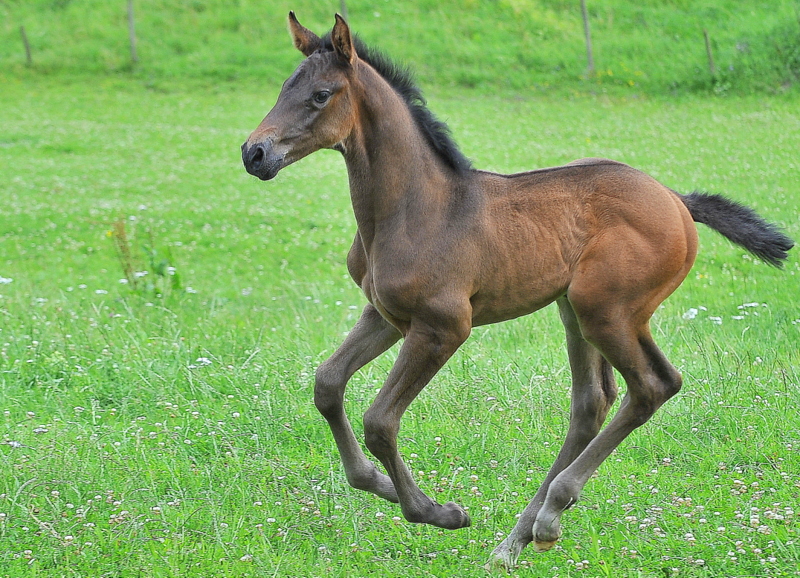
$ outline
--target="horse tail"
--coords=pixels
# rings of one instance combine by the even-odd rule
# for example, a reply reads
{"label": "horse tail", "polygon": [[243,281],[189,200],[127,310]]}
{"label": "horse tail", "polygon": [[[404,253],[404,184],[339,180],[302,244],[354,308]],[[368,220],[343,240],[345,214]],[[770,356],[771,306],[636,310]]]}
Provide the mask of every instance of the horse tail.
{"label": "horse tail", "polygon": [[787,236],[775,225],[766,221],[750,208],[720,195],[696,192],[685,195],[677,194],[689,211],[694,221],[705,224],[715,230],[734,243],[741,246],[768,264],[780,268],[787,257],[787,253],[794,245],[794,241]]}

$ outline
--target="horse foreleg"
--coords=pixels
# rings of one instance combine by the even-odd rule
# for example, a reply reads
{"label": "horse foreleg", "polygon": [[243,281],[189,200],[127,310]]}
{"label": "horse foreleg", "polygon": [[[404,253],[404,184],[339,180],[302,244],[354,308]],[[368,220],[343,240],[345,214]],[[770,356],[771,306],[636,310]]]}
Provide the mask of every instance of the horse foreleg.
{"label": "horse foreleg", "polygon": [[328,422],[341,457],[349,485],[367,491],[393,502],[398,502],[397,494],[390,478],[379,471],[363,452],[355,436],[344,409],[343,401],[346,384],[356,371],[391,347],[401,336],[398,330],[383,319],[373,306],[368,304],[363,311],[359,320],[336,352],[319,367],[316,373],[314,401],[317,408]]}
{"label": "horse foreleg", "polygon": [[384,385],[364,417],[365,442],[368,448],[383,464],[392,480],[405,518],[410,522],[425,523],[448,529],[462,528],[470,524],[470,518],[461,507],[451,502],[441,505],[423,493],[413,480],[411,473],[398,452],[397,439],[401,417],[412,401],[469,335],[470,329],[469,316],[464,323],[455,322],[434,328],[423,322],[412,321],[396,361]]}
{"label": "horse foreleg", "polygon": [[576,459],[601,429],[609,410],[616,399],[617,389],[611,365],[602,356],[596,348],[584,340],[573,309],[566,298],[562,297],[558,302],[561,319],[566,331],[567,346],[572,377],[572,393],[569,428],[562,448],[540,487],[519,518],[511,532],[494,550],[488,566],[513,567],[523,548],[533,540],[533,524],[545,500],[548,488],[557,475]]}

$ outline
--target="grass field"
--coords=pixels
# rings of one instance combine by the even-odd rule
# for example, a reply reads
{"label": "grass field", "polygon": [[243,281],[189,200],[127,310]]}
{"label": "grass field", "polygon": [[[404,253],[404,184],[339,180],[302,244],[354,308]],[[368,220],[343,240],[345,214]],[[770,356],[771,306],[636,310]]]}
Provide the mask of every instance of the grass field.
{"label": "grass field", "polygon": [[[405,523],[397,506],[348,488],[327,426],[312,405],[313,369],[339,344],[365,302],[346,274],[344,259],[354,232],[343,163],[336,152],[319,152],[264,184],[244,174],[238,147],[275,101],[275,85],[165,81],[154,86],[117,78],[28,78],[6,82],[0,95],[0,500],[0,576],[479,576],[490,550],[511,527],[554,458],[567,425],[569,376],[560,325],[553,307],[514,322],[479,329],[409,410],[401,431],[401,447],[425,491],[468,507],[474,526],[452,533]],[[525,551],[515,573],[524,576],[798,576],[800,560],[800,290],[796,253],[781,272],[759,263],[708,230],[701,229],[701,254],[687,281],[653,317],[656,339],[685,376],[685,389],[611,456],[564,519],[565,538],[548,554]],[[583,156],[606,156],[630,163],[678,190],[706,189],[744,201],[799,239],[800,116],[797,97],[704,99],[532,98],[435,90],[431,102],[478,167],[508,172],[562,163]],[[391,364],[395,349],[352,378],[347,400],[355,427]]]}

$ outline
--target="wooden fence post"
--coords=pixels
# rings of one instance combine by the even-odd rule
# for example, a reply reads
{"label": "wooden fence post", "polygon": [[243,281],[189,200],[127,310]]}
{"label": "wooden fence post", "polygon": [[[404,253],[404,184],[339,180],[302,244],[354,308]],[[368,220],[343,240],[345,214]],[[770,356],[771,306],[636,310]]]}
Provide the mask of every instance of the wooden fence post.
{"label": "wooden fence post", "polygon": [[131,59],[134,64],[138,62],[138,57],[136,47],[135,22],[133,4],[133,0],[127,0],[127,12],[128,20],[129,36]]}
{"label": "wooden fence post", "polygon": [[348,13],[346,4],[346,0],[340,0],[340,5],[341,15],[344,19],[349,25]]}
{"label": "wooden fence post", "polygon": [[588,76],[593,76],[595,72],[590,27],[587,8],[586,4],[586,0],[581,0],[581,8],[584,27],[587,54],[588,72]]}
{"label": "wooden fence post", "polygon": [[716,78],[717,72],[713,57],[709,35],[705,28],[703,31],[710,73],[713,78]]}
{"label": "wooden fence post", "polygon": [[30,45],[25,31],[24,26],[20,26],[20,32],[24,46],[26,54],[26,62],[28,66],[32,66],[33,62],[32,61],[32,57]]}

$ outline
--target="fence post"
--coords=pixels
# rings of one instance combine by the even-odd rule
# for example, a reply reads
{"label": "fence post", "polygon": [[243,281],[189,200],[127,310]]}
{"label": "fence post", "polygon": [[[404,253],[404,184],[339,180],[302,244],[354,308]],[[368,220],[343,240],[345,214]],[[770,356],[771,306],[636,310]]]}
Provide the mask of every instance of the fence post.
{"label": "fence post", "polygon": [[348,14],[346,3],[346,0],[340,0],[340,5],[341,15],[344,19],[345,21],[349,23]]}
{"label": "fence post", "polygon": [[710,72],[712,77],[716,79],[717,72],[713,57],[709,35],[705,28],[703,31],[709,67]]}
{"label": "fence post", "polygon": [[138,57],[136,47],[135,22],[133,4],[133,0],[127,0],[127,8],[128,24],[131,59],[134,64],[138,62]]}
{"label": "fence post", "polygon": [[26,54],[26,62],[28,66],[32,66],[33,62],[32,61],[32,57],[30,45],[25,31],[24,26],[20,26],[20,32],[24,46]]}
{"label": "fence post", "polygon": [[586,4],[586,0],[581,0],[581,7],[584,29],[587,53],[588,73],[589,76],[593,76],[595,72],[590,27],[587,8]]}

